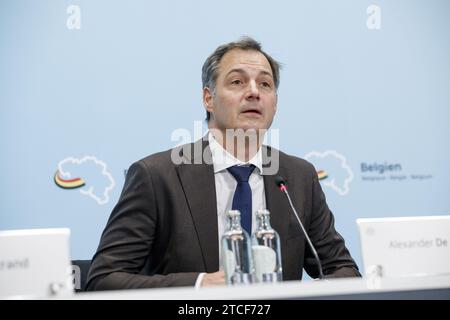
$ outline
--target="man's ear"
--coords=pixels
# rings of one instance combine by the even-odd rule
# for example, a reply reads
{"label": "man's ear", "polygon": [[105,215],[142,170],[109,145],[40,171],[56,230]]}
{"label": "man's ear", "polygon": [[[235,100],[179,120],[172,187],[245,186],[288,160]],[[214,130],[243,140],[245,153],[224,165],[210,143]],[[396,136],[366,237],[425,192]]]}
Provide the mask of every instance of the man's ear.
{"label": "man's ear", "polygon": [[207,111],[211,113],[212,113],[213,109],[213,95],[211,91],[208,87],[205,87],[203,90],[203,103],[206,110]]}

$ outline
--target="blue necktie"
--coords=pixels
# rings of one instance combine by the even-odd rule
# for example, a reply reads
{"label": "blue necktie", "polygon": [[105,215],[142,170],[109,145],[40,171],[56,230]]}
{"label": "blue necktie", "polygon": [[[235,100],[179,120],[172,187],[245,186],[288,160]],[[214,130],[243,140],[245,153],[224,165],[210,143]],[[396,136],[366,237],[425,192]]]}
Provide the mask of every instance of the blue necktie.
{"label": "blue necktie", "polygon": [[234,195],[232,205],[232,210],[239,210],[241,214],[241,224],[245,231],[246,230],[249,235],[251,235],[252,221],[252,194],[250,186],[248,182],[249,178],[255,167],[253,164],[249,166],[233,166],[227,169],[233,176],[237,182],[237,186]]}

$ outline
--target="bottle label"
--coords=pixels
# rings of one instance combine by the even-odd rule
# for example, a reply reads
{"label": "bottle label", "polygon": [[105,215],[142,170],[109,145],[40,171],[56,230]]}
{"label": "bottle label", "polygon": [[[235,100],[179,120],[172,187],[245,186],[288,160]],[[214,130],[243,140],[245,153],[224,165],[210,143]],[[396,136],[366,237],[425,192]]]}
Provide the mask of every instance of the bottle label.
{"label": "bottle label", "polygon": [[260,245],[252,246],[252,251],[254,263],[256,280],[259,282],[263,282],[263,274],[270,274],[275,272],[276,266],[276,252],[272,248],[265,246]]}

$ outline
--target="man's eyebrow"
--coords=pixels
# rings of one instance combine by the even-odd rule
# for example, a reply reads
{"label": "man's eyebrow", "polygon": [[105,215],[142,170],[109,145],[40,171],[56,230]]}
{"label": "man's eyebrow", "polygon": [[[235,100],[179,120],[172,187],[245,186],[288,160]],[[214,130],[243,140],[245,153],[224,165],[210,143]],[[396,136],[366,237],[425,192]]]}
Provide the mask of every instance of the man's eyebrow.
{"label": "man's eyebrow", "polygon": [[[244,74],[247,72],[244,69],[240,68],[236,68],[231,70],[224,76],[226,77],[235,72],[238,73]],[[273,78],[273,76],[270,72],[263,70],[259,72],[261,73],[259,74],[267,75]]]}

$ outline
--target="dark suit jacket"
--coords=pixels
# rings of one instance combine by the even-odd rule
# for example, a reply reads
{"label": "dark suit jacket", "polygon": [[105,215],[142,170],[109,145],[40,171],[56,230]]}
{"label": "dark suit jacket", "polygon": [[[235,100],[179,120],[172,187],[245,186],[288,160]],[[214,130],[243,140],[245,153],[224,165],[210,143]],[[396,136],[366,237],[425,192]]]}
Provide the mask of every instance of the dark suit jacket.
{"label": "dark suit jacket", "polygon": [[[121,196],[111,215],[101,238],[98,249],[93,258],[88,278],[87,290],[95,290],[176,286],[193,286],[200,272],[215,272],[219,270],[219,254],[216,195],[213,169],[209,147],[206,141],[200,140],[194,143],[173,150],[188,163],[174,164],[171,158],[172,150],[154,154],[133,164],[128,171]],[[333,277],[360,276],[358,269],[345,246],[344,241],[334,228],[334,218],[328,207],[315,170],[312,165],[304,160],[279,152],[279,174],[286,178],[293,202],[321,260],[324,274]],[[318,277],[318,268],[286,198],[278,189],[275,183],[275,175],[264,175],[264,183],[267,209],[271,212],[271,225],[280,234],[283,275],[284,280],[301,279],[303,267],[312,277]],[[185,151],[204,150],[204,154],[209,161],[204,162],[201,153]],[[278,150],[264,146],[269,154]]]}

